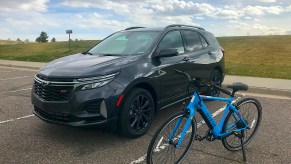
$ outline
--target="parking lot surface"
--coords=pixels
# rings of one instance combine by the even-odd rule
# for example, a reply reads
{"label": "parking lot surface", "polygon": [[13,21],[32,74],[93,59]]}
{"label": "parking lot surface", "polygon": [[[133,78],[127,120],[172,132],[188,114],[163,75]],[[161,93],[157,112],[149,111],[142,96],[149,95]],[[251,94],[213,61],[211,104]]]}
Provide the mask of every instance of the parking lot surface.
{"label": "parking lot surface", "polygon": [[[32,113],[33,106],[30,101],[31,88],[36,71],[34,70],[5,67],[0,67],[0,159],[0,163],[96,163],[100,164],[117,163],[145,163],[144,158],[149,142],[158,126],[172,114],[181,109],[181,103],[177,104],[157,113],[149,132],[145,135],[136,139],[128,139],[118,136],[116,132],[104,129],[92,128],[74,128],[55,125],[45,123],[37,118]],[[250,144],[246,148],[248,163],[291,163],[291,144],[290,140],[291,118],[291,100],[271,98],[256,97],[261,103],[263,107],[263,118],[261,126],[258,133]],[[242,163],[242,156],[241,152],[228,152],[222,145],[220,141],[209,142],[205,141],[201,142],[195,141],[192,146],[190,151],[182,163]],[[210,101],[205,103],[213,113],[224,105],[224,103]],[[198,134],[203,135],[207,129],[204,125],[198,128]],[[244,98],[242,95],[238,95],[238,99]],[[202,119],[197,116],[198,123]],[[219,118],[220,114],[215,117]]]}

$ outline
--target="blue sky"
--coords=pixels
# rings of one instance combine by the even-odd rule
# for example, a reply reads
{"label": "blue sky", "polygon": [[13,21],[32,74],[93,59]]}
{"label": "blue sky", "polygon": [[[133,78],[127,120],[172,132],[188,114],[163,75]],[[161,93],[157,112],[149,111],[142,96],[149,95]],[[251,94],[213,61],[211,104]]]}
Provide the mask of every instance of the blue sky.
{"label": "blue sky", "polygon": [[64,30],[70,29],[74,30],[71,38],[75,39],[92,40],[101,39],[114,32],[132,26],[161,27],[171,24],[177,23],[200,26],[212,32],[217,36],[265,35],[280,35],[291,34],[291,0],[197,0],[193,1],[189,0],[95,0],[0,0],[0,39],[8,39],[15,40],[19,38],[22,40],[28,39],[33,42],[39,35],[41,31],[46,31],[50,39],[54,37],[59,41],[69,39]]}

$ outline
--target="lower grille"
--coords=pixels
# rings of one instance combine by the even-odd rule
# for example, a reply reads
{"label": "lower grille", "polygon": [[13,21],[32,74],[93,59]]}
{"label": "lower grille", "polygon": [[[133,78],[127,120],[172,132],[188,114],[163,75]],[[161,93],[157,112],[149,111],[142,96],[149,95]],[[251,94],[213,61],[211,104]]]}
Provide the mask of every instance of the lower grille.
{"label": "lower grille", "polygon": [[101,101],[103,100],[96,100],[92,102],[90,102],[87,104],[86,105],[84,108],[84,112],[85,111],[92,114],[98,114],[100,113],[100,109]]}
{"label": "lower grille", "polygon": [[35,112],[41,116],[45,118],[51,119],[57,121],[64,122],[68,122],[73,120],[74,119],[71,115],[67,113],[63,113],[51,112],[52,113],[45,112],[40,109],[36,107],[34,107]]}

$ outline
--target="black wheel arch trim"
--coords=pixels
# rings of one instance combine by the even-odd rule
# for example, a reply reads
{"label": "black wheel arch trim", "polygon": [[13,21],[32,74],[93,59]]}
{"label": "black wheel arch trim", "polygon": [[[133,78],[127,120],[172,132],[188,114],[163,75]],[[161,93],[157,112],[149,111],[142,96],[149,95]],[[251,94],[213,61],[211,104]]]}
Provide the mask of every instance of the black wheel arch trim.
{"label": "black wheel arch trim", "polygon": [[[154,86],[158,84],[154,84],[150,79],[145,77],[141,77],[141,78],[136,79],[127,85],[126,87],[120,95],[122,94],[123,96],[122,100],[119,106],[118,107],[118,111],[120,110],[124,102],[123,102],[128,94],[130,93],[133,88],[141,88],[146,90],[152,95],[155,105],[155,112],[157,108],[157,102],[160,100],[159,89],[155,88]],[[150,89],[148,88],[149,86],[150,88]]]}

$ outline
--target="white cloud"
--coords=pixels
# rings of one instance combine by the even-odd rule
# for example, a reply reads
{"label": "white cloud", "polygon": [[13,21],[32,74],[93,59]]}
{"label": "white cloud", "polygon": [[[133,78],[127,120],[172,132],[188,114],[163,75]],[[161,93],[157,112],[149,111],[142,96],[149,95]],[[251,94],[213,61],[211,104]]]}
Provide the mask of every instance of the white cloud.
{"label": "white cloud", "polygon": [[247,16],[245,17],[244,18],[244,19],[249,20],[253,19],[252,18],[248,16]]}
{"label": "white cloud", "polygon": [[273,14],[278,15],[283,12],[284,12],[284,11],[283,7],[279,6],[272,6],[268,7],[260,6],[248,6],[242,9],[242,11],[246,14],[251,15],[255,15],[259,16],[257,15]]}
{"label": "white cloud", "polygon": [[[290,21],[286,21],[287,13],[291,11],[291,6],[289,1],[282,0],[265,0],[243,1],[236,3],[232,1],[227,1],[227,5],[218,4],[210,1],[207,3],[200,3],[188,0],[97,0],[62,0],[59,4],[53,3],[53,7],[49,6],[51,1],[45,0],[0,0],[0,19],[2,28],[0,29],[1,37],[7,38],[7,36],[16,33],[26,36],[30,34],[38,36],[40,31],[44,30],[50,33],[50,31],[56,31],[56,39],[60,41],[59,37],[63,36],[62,32],[69,28],[77,32],[78,31],[100,34],[99,37],[104,37],[112,32],[123,29],[130,26],[143,26],[152,27],[159,26],[159,27],[177,23],[202,26],[221,34],[231,33],[236,34],[244,34],[249,30],[254,30],[253,34],[263,34],[272,32],[277,33],[284,33],[287,27],[279,23],[275,24],[279,27],[270,27],[268,23],[269,16],[272,15],[272,19],[282,19],[282,23],[291,23]],[[68,9],[61,12],[57,12],[56,8],[60,10],[64,7]],[[227,26],[234,31],[225,31],[224,27]]]}
{"label": "white cloud", "polygon": [[252,33],[252,35],[271,35],[269,34],[276,35],[283,35],[288,33],[288,29],[286,29],[274,26],[269,26],[257,23],[253,23],[239,22],[231,22],[231,24],[227,26],[231,29],[238,30],[240,30],[236,32],[245,33]]}
{"label": "white cloud", "polygon": [[47,10],[47,3],[50,1],[48,0],[1,0],[0,3],[0,7],[1,5],[0,11],[17,11],[17,12],[21,11],[25,11],[29,12],[33,11],[42,12],[46,12]]}
{"label": "white cloud", "polygon": [[275,0],[254,0],[256,1],[266,3],[272,3],[277,1]]}
{"label": "white cloud", "polygon": [[204,20],[206,18],[198,16],[194,18],[196,18],[196,19],[200,20]]}

